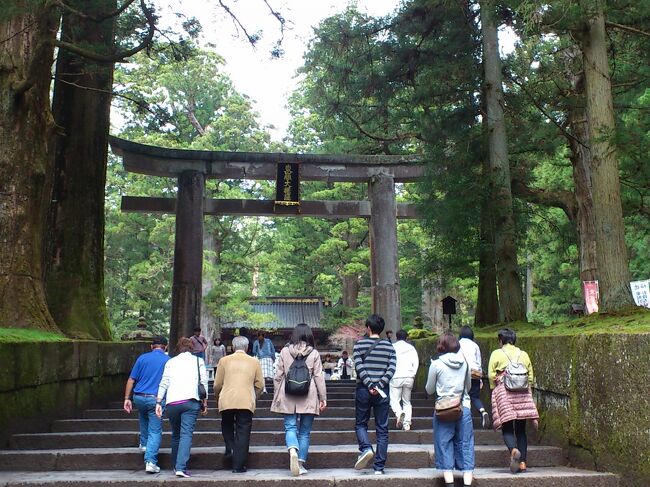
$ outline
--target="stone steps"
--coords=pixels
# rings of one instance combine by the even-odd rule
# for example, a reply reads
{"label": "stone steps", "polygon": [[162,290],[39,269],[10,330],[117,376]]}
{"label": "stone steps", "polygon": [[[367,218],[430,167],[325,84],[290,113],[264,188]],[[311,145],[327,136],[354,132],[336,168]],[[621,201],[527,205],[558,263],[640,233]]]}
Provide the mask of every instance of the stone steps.
{"label": "stone steps", "polygon": [[[15,470],[29,471],[108,470],[138,469],[143,466],[142,455],[137,448],[122,448],[53,449],[45,450],[10,450],[0,452],[0,471]],[[358,454],[357,444],[343,445],[315,445],[309,449],[308,467],[318,469],[335,468],[345,465],[353,467]],[[393,445],[389,452],[386,468],[423,468],[434,467],[434,454],[432,445]],[[286,468],[288,464],[288,456],[285,446],[251,446],[248,460],[248,469],[259,469]],[[223,447],[192,447],[191,469],[215,469],[224,465]],[[528,462],[531,467],[559,466],[566,462],[561,448],[545,446],[530,446],[528,454]],[[501,445],[477,445],[475,449],[476,467],[494,467],[500,465],[507,465],[508,455],[506,449]],[[159,465],[165,469],[171,469],[169,448],[161,448],[159,455]]]}
{"label": "stone steps", "polygon": [[[37,434],[18,434],[13,436],[11,443],[12,449],[21,450],[64,449],[87,448],[128,448],[138,444],[140,434],[135,431],[45,433]],[[319,431],[313,430],[311,436],[311,445],[332,445],[353,444],[356,440],[355,432],[349,431]],[[396,444],[432,445],[432,430],[391,431],[390,440]],[[285,439],[284,432],[276,431],[260,431],[254,430],[251,434],[251,446],[283,446]],[[193,445],[198,447],[223,446],[223,439],[220,431],[200,431],[193,434]],[[481,445],[501,445],[501,435],[491,430],[475,430],[475,443]],[[169,447],[171,435],[166,425],[163,433],[162,446]],[[375,435],[373,431],[369,434],[374,442]]]}
{"label": "stone steps", "polygon": [[[411,432],[396,430],[394,417],[390,421],[390,442],[386,474],[383,478],[372,475],[372,470],[358,471],[352,469],[358,453],[354,428],[354,383],[328,382],[328,410],[314,422],[308,464],[310,471],[306,477],[295,478],[290,476],[282,420],[279,415],[270,412],[271,390],[260,398],[253,424],[248,473],[233,475],[223,462],[223,440],[220,433],[220,420],[217,410],[211,409],[206,418],[200,418],[197,423],[189,466],[193,478],[179,480],[171,473],[169,423],[165,420],[162,447],[158,458],[164,471],[157,475],[144,474],[142,454],[137,447],[139,442],[137,412],[128,415],[121,409],[122,402],[112,401],[109,408],[86,410],[79,419],[53,421],[50,433],[13,435],[10,450],[0,451],[0,487],[37,486],[64,487],[85,487],[103,485],[142,487],[166,484],[192,483],[203,486],[226,487],[265,487],[259,483],[274,487],[285,482],[307,482],[310,487],[364,487],[369,482],[395,487],[443,487],[440,474],[433,470],[434,460],[432,425],[433,401],[420,391],[413,394],[414,415]],[[618,478],[610,474],[577,470],[566,467],[566,459],[561,449],[554,447],[531,445],[529,451],[529,470],[526,474],[513,476],[508,469],[508,455],[499,432],[478,429],[480,418],[474,418],[477,468],[474,487],[618,487]],[[461,479],[457,477],[456,486],[462,485]]]}
{"label": "stone steps", "polygon": [[[179,479],[173,476],[172,472],[163,472],[154,476],[144,473],[142,469],[134,470],[55,472],[30,472],[4,473],[0,481],[0,487],[34,486],[94,487],[100,485],[115,485],[121,487],[141,487],[157,485],[183,485],[190,484],[208,487],[275,487],[292,483],[314,487],[423,487],[444,487],[439,475],[434,469],[388,469],[384,477],[375,477],[371,472],[340,468],[326,470],[312,469],[306,477],[288,477],[286,469],[274,469],[250,471],[245,474],[234,474],[229,471],[219,470],[193,470],[191,479]],[[618,478],[612,474],[591,472],[564,467],[530,469],[525,475],[512,476],[507,469],[476,469],[473,487],[618,487]],[[462,486],[462,480],[456,477],[456,486]]]}
{"label": "stone steps", "polygon": [[[82,412],[82,419],[121,419],[130,417],[121,409],[90,409]],[[329,407],[329,404],[327,408],[317,419],[326,418],[355,418],[355,411],[354,407]],[[431,418],[434,410],[432,403],[429,407],[413,407],[413,416]],[[269,407],[257,408],[255,412],[255,418],[278,418],[278,413],[271,412]],[[219,412],[213,408],[209,408],[207,418],[220,418]]]}
{"label": "stone steps", "polygon": [[[333,407],[355,407],[355,401],[352,392],[349,398],[339,399],[330,399],[328,396],[328,408]],[[434,400],[430,398],[428,399],[412,399],[411,403],[413,407],[428,407],[432,409],[434,404]],[[264,398],[257,400],[257,408],[270,407],[271,405],[272,399]],[[107,405],[107,409],[117,409],[122,410],[123,402],[113,401]],[[215,404],[211,398],[210,403],[210,407]]]}
{"label": "stone steps", "polygon": [[[130,415],[123,418],[107,419],[83,419],[61,420],[55,421],[52,425],[52,432],[58,433],[63,432],[120,431],[138,431],[138,424],[137,415]],[[348,431],[353,432],[355,421],[353,417],[341,418],[323,417],[316,419],[314,427],[319,430],[336,431]],[[281,431],[283,427],[283,419],[276,414],[272,417],[254,417],[253,422],[253,431]],[[195,430],[200,431],[220,431],[221,419],[216,418],[199,418]],[[413,417],[411,425],[413,429],[432,429],[432,417]],[[388,422],[391,430],[395,430],[395,420]],[[479,418],[474,418],[474,426],[479,428],[480,422]],[[370,428],[374,428],[374,421],[371,419],[369,424]]]}

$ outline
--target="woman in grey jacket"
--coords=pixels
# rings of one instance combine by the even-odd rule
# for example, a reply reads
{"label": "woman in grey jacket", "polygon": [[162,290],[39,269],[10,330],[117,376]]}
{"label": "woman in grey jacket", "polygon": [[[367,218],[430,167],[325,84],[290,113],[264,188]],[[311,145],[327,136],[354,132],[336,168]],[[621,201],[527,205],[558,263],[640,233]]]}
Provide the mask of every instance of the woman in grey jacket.
{"label": "woman in grey jacket", "polygon": [[454,483],[453,472],[454,466],[458,466],[463,474],[464,486],[471,486],[473,480],[474,460],[474,442],[473,425],[471,416],[469,391],[471,387],[471,378],[470,369],[463,355],[459,353],[460,347],[458,340],[452,333],[447,332],[438,339],[437,350],[440,355],[437,360],[432,360],[425,389],[429,395],[436,394],[436,400],[455,398],[460,398],[461,402],[462,416],[457,420],[448,422],[439,420],[435,413],[433,417],[434,444],[436,468],[442,471],[446,487],[453,487]]}
{"label": "woman in grey jacket", "polygon": [[[270,410],[284,415],[285,440],[289,452],[290,468],[292,475],[296,476],[308,473],[305,464],[307,460],[312,425],[315,417],[325,410],[327,404],[325,382],[323,370],[319,352],[315,348],[313,335],[309,325],[302,323],[295,327],[289,344],[283,348],[278,359],[276,372],[274,380],[274,396]],[[286,376],[297,355],[303,356],[312,379],[307,396],[293,396],[285,393],[285,384]]]}

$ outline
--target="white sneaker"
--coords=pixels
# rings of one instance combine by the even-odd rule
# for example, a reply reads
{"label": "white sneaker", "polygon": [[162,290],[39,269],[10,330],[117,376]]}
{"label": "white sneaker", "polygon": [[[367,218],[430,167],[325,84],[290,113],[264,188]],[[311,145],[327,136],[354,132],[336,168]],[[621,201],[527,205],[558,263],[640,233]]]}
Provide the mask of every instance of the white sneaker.
{"label": "white sneaker", "polygon": [[404,423],[403,428],[404,431],[409,431],[411,428],[410,423]]}
{"label": "white sneaker", "polygon": [[145,472],[155,474],[160,472],[160,467],[155,464],[151,462],[146,462],[145,467]]}
{"label": "white sneaker", "polygon": [[190,478],[190,474],[184,471],[176,471],[175,473],[176,477],[186,478]]}
{"label": "white sneaker", "polygon": [[299,475],[306,475],[308,472],[308,470],[307,470],[302,462],[300,462],[299,465]]}
{"label": "white sneaker", "polygon": [[144,445],[139,445],[139,450],[144,453],[145,451],[146,453],[146,446]]}
{"label": "white sneaker", "polygon": [[374,475],[385,475],[385,472],[382,470],[375,470],[374,473]]}
{"label": "white sneaker", "polygon": [[299,476],[300,474],[300,469],[299,465],[297,452],[296,448],[289,448],[290,464],[290,470],[293,476]]}
{"label": "white sneaker", "polygon": [[374,457],[374,453],[371,449],[367,449],[359,455],[354,467],[355,469],[360,470],[366,468],[368,464]]}

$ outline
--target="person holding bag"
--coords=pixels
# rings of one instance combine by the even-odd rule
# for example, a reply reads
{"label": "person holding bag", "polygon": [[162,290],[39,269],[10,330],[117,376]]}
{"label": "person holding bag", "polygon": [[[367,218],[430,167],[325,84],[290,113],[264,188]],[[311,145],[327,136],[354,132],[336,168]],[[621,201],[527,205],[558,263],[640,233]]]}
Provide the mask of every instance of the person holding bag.
{"label": "person holding bag", "polygon": [[492,400],[493,426],[495,430],[501,429],[504,441],[510,452],[510,470],[513,474],[527,471],[527,445],[526,420],[532,420],[536,428],[538,424],[539,414],[533,400],[531,387],[534,380],[533,366],[527,353],[515,346],[516,340],[516,334],[514,330],[505,328],[499,331],[498,336],[499,343],[501,348],[493,351],[490,357],[488,369],[488,376],[492,390]]}
{"label": "person holding bag", "polygon": [[192,354],[193,347],[190,338],[180,338],[177,345],[178,355],[166,362],[156,399],[156,415],[160,418],[162,414],[162,402],[166,399],[166,411],[172,428],[171,451],[171,460],[177,477],[190,477],[186,467],[189,460],[193,433],[198,415],[207,415],[207,394],[208,382],[204,360]]}
{"label": "person holding bag", "polygon": [[463,486],[471,486],[475,461],[474,456],[474,439],[473,424],[470,409],[471,404],[469,394],[471,386],[471,377],[470,368],[462,353],[459,353],[460,347],[458,339],[450,332],[446,332],[438,338],[437,344],[438,358],[431,363],[425,388],[428,394],[437,396],[433,421],[435,460],[436,468],[443,473],[445,487],[453,487],[454,483],[453,471],[455,466],[463,473]]}
{"label": "person holding bag", "polygon": [[285,442],[289,453],[290,472],[295,476],[307,474],[306,464],[310,442],[310,434],[315,417],[325,410],[327,403],[324,373],[319,352],[315,350],[314,339],[311,329],[307,324],[301,323],[294,328],[290,341],[280,352],[274,379],[274,396],[270,410],[284,415]]}

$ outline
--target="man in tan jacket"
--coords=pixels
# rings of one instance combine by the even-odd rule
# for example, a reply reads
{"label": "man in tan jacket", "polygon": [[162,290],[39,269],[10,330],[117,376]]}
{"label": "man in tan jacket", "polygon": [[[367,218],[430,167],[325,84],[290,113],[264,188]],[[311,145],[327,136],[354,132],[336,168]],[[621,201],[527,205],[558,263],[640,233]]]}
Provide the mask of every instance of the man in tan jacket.
{"label": "man in tan jacket", "polygon": [[214,392],[218,408],[221,414],[221,423],[225,446],[225,452],[224,459],[232,458],[232,473],[246,473],[246,464],[249,446],[253,414],[255,410],[256,399],[261,393],[264,387],[264,381],[259,361],[246,353],[248,346],[248,338],[241,336],[233,338],[232,343],[234,354],[221,358],[214,383]]}

